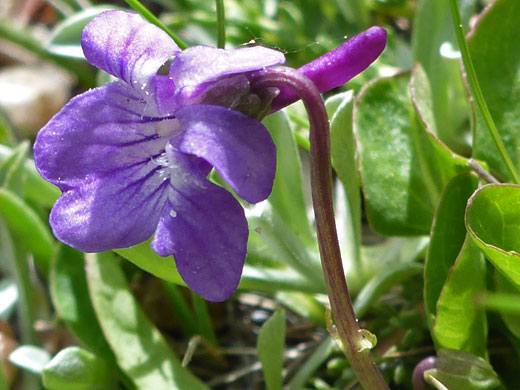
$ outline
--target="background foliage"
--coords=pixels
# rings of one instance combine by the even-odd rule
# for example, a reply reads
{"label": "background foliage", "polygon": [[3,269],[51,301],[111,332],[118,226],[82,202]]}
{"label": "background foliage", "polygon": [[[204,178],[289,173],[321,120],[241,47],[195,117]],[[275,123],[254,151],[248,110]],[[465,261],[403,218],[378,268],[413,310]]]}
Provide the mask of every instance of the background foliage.
{"label": "background foliage", "polygon": [[[124,2],[85,0],[4,0],[0,6],[0,353],[0,389],[70,389],[354,389],[357,383],[348,363],[326,329],[327,300],[321,272],[309,196],[307,118],[299,103],[264,120],[277,146],[278,169],[272,196],[260,205],[246,207],[250,230],[248,256],[239,290],[229,302],[211,305],[185,288],[172,259],[159,258],[146,242],[131,248],[98,254],[83,254],[56,242],[46,220],[59,191],[38,176],[30,155],[35,133],[72,95],[111,80],[85,62],[79,45],[81,30],[94,16],[109,8],[127,8]],[[426,356],[438,356],[437,367],[424,375],[435,388],[462,389],[517,389],[520,385],[520,188],[504,165],[488,133],[480,107],[474,104],[473,89],[467,85],[447,0],[265,0],[225,0],[226,48],[257,43],[284,51],[289,66],[299,67],[372,25],[383,25],[390,34],[387,49],[375,64],[345,86],[325,95],[331,127],[336,217],[349,286],[361,325],[379,338],[372,353],[392,389],[412,389],[412,369]],[[480,87],[514,166],[519,170],[520,81],[519,0],[460,0],[462,23]],[[217,45],[215,3],[205,0],[150,0],[142,3],[188,45]]]}

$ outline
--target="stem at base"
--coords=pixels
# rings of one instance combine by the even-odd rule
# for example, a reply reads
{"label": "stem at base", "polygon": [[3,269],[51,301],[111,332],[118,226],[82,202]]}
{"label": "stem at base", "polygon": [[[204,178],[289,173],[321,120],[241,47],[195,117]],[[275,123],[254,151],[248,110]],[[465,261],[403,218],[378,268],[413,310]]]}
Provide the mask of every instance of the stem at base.
{"label": "stem at base", "polygon": [[330,160],[330,132],[328,118],[323,100],[318,90],[311,80],[294,69],[285,67],[271,67],[255,73],[251,78],[252,89],[260,90],[272,87],[286,87],[292,89],[302,99],[308,114],[310,126],[310,156],[312,196],[316,222],[319,247],[326,286],[338,335],[342,343],[347,358],[359,381],[365,390],[385,390],[389,388],[373,360],[369,350],[362,348],[363,335],[357,321],[349,294],[341,259],[340,249],[338,241],[334,216],[332,190],[332,176]]}

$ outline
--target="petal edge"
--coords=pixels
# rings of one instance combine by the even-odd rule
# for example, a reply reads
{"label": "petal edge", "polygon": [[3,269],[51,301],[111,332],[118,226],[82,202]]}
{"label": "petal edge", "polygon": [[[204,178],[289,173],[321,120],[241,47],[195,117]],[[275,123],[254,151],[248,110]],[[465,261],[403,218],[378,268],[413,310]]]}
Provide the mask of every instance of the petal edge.
{"label": "petal edge", "polygon": [[169,145],[166,150],[169,162],[176,167],[172,173],[171,184],[167,204],[160,219],[151,247],[161,256],[173,255],[180,275],[191,289],[209,301],[222,301],[228,299],[235,291],[240,280],[247,250],[248,228],[243,209],[233,196],[223,188],[209,182],[191,162],[187,157]]}

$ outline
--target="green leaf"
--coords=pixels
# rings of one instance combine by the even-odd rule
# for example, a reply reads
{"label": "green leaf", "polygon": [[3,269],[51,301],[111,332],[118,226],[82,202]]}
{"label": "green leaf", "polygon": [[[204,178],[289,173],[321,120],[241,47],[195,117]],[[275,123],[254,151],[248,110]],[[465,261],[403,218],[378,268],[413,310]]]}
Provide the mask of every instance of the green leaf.
{"label": "green leaf", "polygon": [[173,311],[174,315],[186,338],[190,338],[197,333],[198,327],[193,311],[188,304],[181,288],[174,284],[164,281],[163,284],[168,300]]}
{"label": "green leaf", "polygon": [[113,250],[118,254],[142,269],[164,280],[180,285],[186,286],[178,272],[173,256],[165,257],[161,257],[153,251],[150,245],[151,239],[129,248],[119,249]]}
{"label": "green leaf", "polygon": [[[308,279],[301,273],[289,268],[272,268],[272,263],[268,266],[262,266],[258,264],[249,265],[246,261],[241,281],[239,285],[239,289],[252,289],[269,292],[274,292],[282,289],[320,293],[325,291],[323,280],[321,277],[321,283],[314,282],[314,278]],[[177,270],[173,256],[163,258],[156,254],[150,247],[151,239],[135,246],[128,248],[113,250],[115,252],[147,272],[166,281],[182,286],[186,286]],[[254,247],[255,245],[251,243],[255,236],[261,235],[265,232],[269,232],[272,226],[268,224],[256,226],[255,224],[250,233],[249,244]],[[295,249],[297,249],[296,253],[290,253],[294,249],[291,245],[289,252],[283,252],[285,255],[290,254],[292,260],[300,261],[293,258],[298,252],[305,251],[301,245]],[[248,249],[248,258],[263,258],[258,252]],[[314,273],[316,276],[316,271],[320,265],[317,263]],[[290,232],[285,231],[285,236]],[[280,241],[280,236],[275,240]],[[308,254],[303,260],[307,260]],[[321,276],[321,271],[317,276]],[[270,233],[268,237],[272,237]]]}
{"label": "green leaf", "polygon": [[357,318],[362,318],[374,302],[381,296],[389,291],[393,287],[404,281],[409,279],[413,276],[423,272],[423,268],[421,264],[410,262],[398,263],[385,266],[381,272],[377,274],[365,284],[356,296],[353,305]]}
{"label": "green leaf", "polygon": [[183,368],[156,327],[149,320],[138,305],[130,290],[124,275],[116,259],[111,252],[96,254],[86,254],[87,275],[88,285],[93,306],[102,330],[114,353],[119,366],[135,384],[138,389],[180,389],[206,390],[208,388],[187,370]]}
{"label": "green leaf", "polygon": [[84,254],[60,243],[57,249],[51,269],[50,286],[51,297],[55,308],[60,318],[64,320],[75,336],[96,354],[109,361],[115,362],[115,358],[102,332],[91,302],[86,281]]}
{"label": "green leaf", "polygon": [[260,331],[257,342],[258,355],[261,362],[267,390],[281,390],[283,380],[282,376],[283,360],[283,355],[285,344],[285,312],[281,309],[277,309],[270,319],[264,323]]}
{"label": "green leaf", "polygon": [[90,7],[68,17],[62,22],[56,25],[46,46],[47,51],[55,55],[73,58],[85,58],[81,46],[81,35],[84,28],[92,19],[101,13],[108,10],[117,9],[117,7],[104,5],[102,6]]}
{"label": "green leaf", "polygon": [[416,63],[413,68],[410,83],[410,90],[413,103],[415,107],[416,111],[424,125],[431,133],[436,134],[438,133],[432,105],[432,96],[431,87],[424,69],[420,63]]}
{"label": "green leaf", "polygon": [[[520,338],[520,291],[512,284],[499,272],[495,272],[495,285],[498,293],[495,297],[495,302],[502,303],[502,307],[500,311],[501,316],[508,329],[518,338]],[[505,304],[510,303],[507,309],[503,305],[505,300]],[[489,298],[485,300],[489,303]],[[515,312],[511,309],[516,308]]]}
{"label": "green leaf", "polygon": [[344,223],[338,226],[338,233],[344,248],[344,261],[348,261],[356,267],[362,274],[361,263],[361,204],[360,181],[357,167],[355,142],[352,124],[353,92],[349,91],[329,98],[325,103],[330,117],[331,145],[331,160],[333,167],[339,178],[345,193],[345,201],[343,205],[335,204],[339,216],[339,211],[344,209]]}
{"label": "green leaf", "polygon": [[275,296],[276,300],[300,316],[309,320],[316,324],[324,326],[326,325],[325,320],[325,306],[311,295],[307,293],[295,292],[285,292],[279,291]]}
{"label": "green leaf", "polygon": [[96,76],[96,86],[101,86],[114,82],[118,81],[120,80],[116,77],[100,69],[99,69]]}
{"label": "green leaf", "polygon": [[349,279],[347,271],[347,280],[349,280],[349,291],[354,295],[363,290],[375,281],[379,280],[384,284],[385,275],[387,272],[382,272],[382,270],[390,271],[387,275],[391,278],[392,271],[399,270],[399,264],[409,263],[424,257],[429,243],[429,237],[423,236],[416,237],[393,237],[388,239],[381,243],[373,245],[363,245],[361,250],[364,267],[366,280],[361,280],[353,278]]}
{"label": "green leaf", "polygon": [[[9,278],[5,278],[0,281],[0,320],[7,321],[19,299],[19,292],[15,281]],[[4,253],[2,253],[2,258],[5,262],[7,259]]]}
{"label": "green leaf", "polygon": [[9,356],[9,361],[15,365],[36,374],[40,375],[44,367],[51,359],[50,353],[43,348],[31,345],[22,345],[12,352]]}
{"label": "green leaf", "polygon": [[[476,303],[484,307],[488,310],[495,310],[504,313],[518,315],[520,314],[520,296],[517,289],[503,277],[500,273],[496,272],[495,275],[500,275],[502,282],[507,281],[515,293],[503,293],[505,292],[492,293],[488,292],[479,294],[475,297]],[[503,288],[497,286],[497,290]]]}
{"label": "green leaf", "polygon": [[367,214],[372,227],[376,232],[386,235],[417,235],[429,233],[432,220],[441,192],[448,180],[457,174],[468,170],[464,160],[454,155],[428,133],[416,115],[409,91],[409,74],[402,74],[392,78],[380,79],[365,87],[356,101],[354,109],[354,125],[357,136],[362,182],[367,205]]}
{"label": "green leaf", "polygon": [[21,27],[8,18],[2,18],[0,21],[0,37],[12,43],[21,47],[42,59],[51,61],[74,74],[82,86],[89,86],[93,85],[93,81],[92,67],[84,61],[80,62],[76,60],[55,55],[47,51],[44,46],[43,39],[34,37],[29,27]]}
{"label": "green leaf", "polygon": [[36,339],[33,324],[36,318],[36,307],[39,302],[37,294],[43,291],[37,291],[31,280],[28,260],[25,252],[18,243],[14,241],[4,221],[0,217],[0,258],[3,269],[2,271],[12,275],[15,279],[19,302],[16,307],[17,311],[17,321],[19,326],[20,338],[24,344],[34,343]]}
{"label": "green leaf", "polygon": [[8,145],[9,146],[13,146],[16,144],[16,140],[12,126],[4,111],[0,107],[0,144]]}
{"label": "green leaf", "polygon": [[300,366],[288,385],[289,390],[299,390],[303,389],[305,383],[313,374],[328,358],[337,347],[336,341],[331,336],[327,336],[305,362]]}
{"label": "green leaf", "polygon": [[23,195],[23,186],[25,179],[25,172],[23,168],[23,165],[28,153],[30,145],[28,141],[24,141],[15,148],[12,151],[9,157],[8,157],[0,163],[0,186],[9,189],[18,194]]}
{"label": "green leaf", "polygon": [[255,264],[251,265],[246,263],[254,258],[249,252],[244,268],[241,281],[238,288],[244,290],[253,290],[271,293],[275,293],[279,291],[297,291],[309,293],[325,293],[324,286],[322,283],[317,284],[307,278],[300,273],[287,267],[276,268]]}
{"label": "green leaf", "polygon": [[2,364],[0,364],[0,390],[9,390],[9,384],[8,386],[6,375],[4,371],[5,371],[4,365]]}
{"label": "green leaf", "polygon": [[466,236],[466,230],[464,222],[464,214],[468,199],[478,186],[478,179],[474,174],[466,173],[454,177],[447,185],[444,190],[434,219],[429,247],[425,262],[424,277],[424,294],[425,310],[430,330],[433,328],[436,311],[436,305],[451,268],[460,252]]}
{"label": "green leaf", "polygon": [[475,293],[486,289],[485,261],[481,252],[468,236],[449,274],[437,303],[435,323],[433,329],[432,335],[438,347],[469,352],[482,357],[486,356],[487,334],[487,323],[485,311],[481,308],[476,306],[474,299]]}
{"label": "green leaf", "polygon": [[48,275],[51,260],[54,248],[54,240],[51,235],[46,224],[44,224],[34,210],[29,207],[22,199],[7,189],[0,188],[0,216],[6,223],[16,241],[22,243],[27,250],[34,255],[36,263],[44,275]]}
{"label": "green leaf", "polygon": [[477,190],[468,202],[465,219],[467,229],[475,243],[498,270],[518,288],[520,288],[520,226],[518,222],[520,218],[520,186],[510,185],[487,185]]}
{"label": "green leaf", "polygon": [[303,192],[302,170],[297,147],[288,119],[285,113],[281,111],[264,118],[263,123],[269,131],[277,148],[277,161],[276,174],[272,192],[269,198],[269,202],[284,221],[289,229],[305,244],[310,245],[314,242],[306,212],[306,207]]}
{"label": "green leaf", "polygon": [[[260,216],[254,216],[255,208],[248,219],[250,228],[248,247],[248,257],[239,286],[240,289],[255,289],[260,291],[273,292],[284,290],[312,292],[318,293],[325,292],[325,288],[319,258],[315,252],[305,248],[297,237],[288,230],[283,221],[273,212],[268,203],[264,203],[267,209],[262,212]],[[147,272],[166,281],[182,286],[186,286],[177,270],[173,256],[161,257],[154,252],[150,246],[151,239],[132,247],[113,250],[115,252]]]}
{"label": "green leaf", "polygon": [[116,387],[115,378],[111,370],[102,359],[100,359],[93,354],[79,347],[72,346],[62,350],[43,368],[42,376],[44,387],[49,390],[60,390],[64,389],[73,390],[110,390]]}
{"label": "green leaf", "polygon": [[321,269],[321,265],[318,254],[312,250],[304,246],[301,242],[286,226],[284,222],[275,211],[266,207],[260,216],[249,216],[248,221],[250,229],[250,233],[248,247],[248,251],[262,255],[266,255],[274,260],[274,265],[278,267],[286,267],[299,273],[313,285],[313,287],[319,291],[325,291],[325,285]]}
{"label": "green leaf", "polygon": [[[26,176],[25,185],[23,192],[27,200],[48,207],[52,207],[54,203],[60,194],[60,190],[56,187],[43,179],[36,170],[33,160],[26,159],[24,163],[24,175]],[[4,145],[0,145],[0,163],[6,160],[12,153],[12,149]]]}
{"label": "green leaf", "polygon": [[447,388],[451,390],[488,390],[497,388],[500,384],[500,380],[490,364],[482,358],[473,355],[469,353],[455,350],[440,350],[438,353],[438,359],[436,363],[436,369],[430,374],[442,383]]}
{"label": "green leaf", "polygon": [[[467,143],[464,139],[466,127],[465,125],[470,113],[459,65],[459,55],[451,19],[450,9],[448,1],[428,0],[420,0],[414,21],[412,41],[414,58],[422,65],[431,86],[431,106],[435,126],[431,129],[451,148],[458,152],[467,151],[468,147]],[[476,0],[460,1],[461,5],[464,23],[468,22],[476,3]]]}
{"label": "green leaf", "polygon": [[[478,22],[468,37],[468,45],[477,77],[488,107],[514,165],[520,169],[520,139],[518,135],[518,129],[520,125],[520,111],[517,106],[520,99],[520,42],[517,38],[520,34],[520,24],[515,16],[520,14],[520,3],[516,0],[498,0],[480,16]],[[474,157],[486,161],[492,169],[498,172],[504,179],[509,179],[508,172],[499,155],[477,107],[477,124],[474,139]]]}
{"label": "green leaf", "polygon": [[362,0],[336,0],[336,3],[343,16],[348,22],[350,24],[355,25],[358,29],[362,29],[366,28],[369,24],[370,15],[369,14],[369,9],[366,2]]}
{"label": "green leaf", "polygon": [[202,336],[214,346],[218,347],[217,339],[213,325],[211,319],[207,305],[206,300],[194,292],[192,290],[191,294],[193,310],[195,314],[196,318],[197,326],[196,333]]}

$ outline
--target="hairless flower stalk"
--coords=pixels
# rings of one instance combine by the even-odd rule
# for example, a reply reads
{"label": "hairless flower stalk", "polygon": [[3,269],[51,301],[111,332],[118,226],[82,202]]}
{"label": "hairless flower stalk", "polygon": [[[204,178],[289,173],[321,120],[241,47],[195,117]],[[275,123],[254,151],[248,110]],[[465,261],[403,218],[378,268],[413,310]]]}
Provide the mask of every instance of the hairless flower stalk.
{"label": "hairless flower stalk", "polygon": [[324,103],[317,87],[312,81],[301,72],[287,67],[272,67],[255,73],[252,83],[253,90],[280,86],[291,89],[303,101],[309,117],[310,129],[310,159],[312,196],[317,228],[318,240],[325,281],[338,335],[343,345],[343,349],[358,379],[365,390],[383,390],[389,388],[371,357],[370,351],[363,347],[363,334],[358,324],[353,308],[345,278],[334,218],[332,190],[332,176],[330,160],[330,145],[329,122]]}

